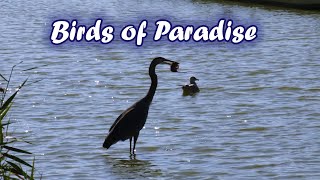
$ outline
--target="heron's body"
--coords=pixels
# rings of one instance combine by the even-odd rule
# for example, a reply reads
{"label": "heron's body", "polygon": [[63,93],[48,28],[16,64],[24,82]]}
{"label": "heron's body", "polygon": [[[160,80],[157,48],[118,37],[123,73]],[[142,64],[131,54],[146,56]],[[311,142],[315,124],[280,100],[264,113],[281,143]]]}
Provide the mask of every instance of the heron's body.
{"label": "heron's body", "polygon": [[[150,104],[145,98],[143,98],[129,108],[120,115],[109,129],[109,134],[106,139],[103,145],[103,147],[107,148],[121,140],[122,141],[126,141],[124,140],[130,139],[130,143],[131,145],[131,140],[130,138],[134,137],[138,138],[140,130],[143,128],[147,118]],[[140,107],[145,107],[143,108],[138,108]],[[135,118],[130,118],[133,117]]]}
{"label": "heron's body", "polygon": [[[151,80],[151,85],[149,90],[146,96],[134,104],[121,114],[116,120],[110,128],[109,133],[104,142],[102,147],[108,148],[119,141],[124,141],[130,138],[130,153],[134,154],[135,146],[137,140],[139,135],[140,130],[144,127],[148,114],[149,108],[153,99],[154,94],[155,94],[158,82],[157,77],[155,70],[156,66],[161,63],[173,63],[173,61],[167,60],[163,58],[155,58],[151,63],[149,69],[149,73]],[[133,150],[131,147],[132,139],[134,137],[134,141]],[[131,150],[132,149],[132,153]]]}
{"label": "heron's body", "polygon": [[190,80],[190,84],[182,86],[183,91],[183,95],[185,96],[189,95],[193,95],[199,92],[200,92],[200,90],[195,81],[199,80],[198,79],[194,77],[191,77]]}

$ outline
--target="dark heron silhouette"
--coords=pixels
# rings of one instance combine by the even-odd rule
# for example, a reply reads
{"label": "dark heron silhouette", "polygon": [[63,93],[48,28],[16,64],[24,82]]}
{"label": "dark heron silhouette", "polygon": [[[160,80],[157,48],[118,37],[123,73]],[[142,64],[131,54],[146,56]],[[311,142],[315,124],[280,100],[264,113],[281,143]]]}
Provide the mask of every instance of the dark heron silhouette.
{"label": "dark heron silhouette", "polygon": [[[179,63],[160,57],[156,57],[151,63],[149,69],[149,75],[151,79],[151,85],[147,95],[127,109],[118,117],[110,128],[109,133],[104,142],[103,147],[108,149],[112,145],[116,143],[121,140],[122,141],[126,141],[124,140],[130,139],[130,154],[135,154],[135,148],[136,142],[138,138],[140,130],[143,128],[147,118],[149,108],[155,94],[158,82],[157,76],[155,72],[156,66],[159,64],[167,64],[171,66],[171,71],[176,72],[179,67]],[[133,150],[132,147],[132,137],[134,139]]]}
{"label": "dark heron silhouette", "polygon": [[200,92],[200,90],[196,83],[196,81],[200,80],[193,76],[191,77],[190,78],[190,84],[182,86],[183,91],[183,95],[185,96],[189,95],[193,95],[199,92]]}

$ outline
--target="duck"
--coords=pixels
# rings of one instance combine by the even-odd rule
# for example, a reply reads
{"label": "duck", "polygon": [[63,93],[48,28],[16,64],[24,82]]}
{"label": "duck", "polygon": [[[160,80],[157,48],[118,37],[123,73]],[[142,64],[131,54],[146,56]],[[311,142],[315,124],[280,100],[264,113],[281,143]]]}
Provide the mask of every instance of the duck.
{"label": "duck", "polygon": [[183,96],[194,95],[199,92],[200,92],[200,90],[196,83],[196,81],[198,81],[200,80],[193,76],[191,77],[190,78],[190,84],[189,84],[182,86],[183,94]]}

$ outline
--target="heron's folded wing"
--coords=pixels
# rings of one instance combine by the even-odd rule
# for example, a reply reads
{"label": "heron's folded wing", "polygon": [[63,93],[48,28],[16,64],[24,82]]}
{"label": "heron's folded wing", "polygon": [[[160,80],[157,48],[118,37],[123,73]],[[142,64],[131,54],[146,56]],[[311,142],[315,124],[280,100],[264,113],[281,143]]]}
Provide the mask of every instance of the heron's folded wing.
{"label": "heron's folded wing", "polygon": [[117,125],[115,124],[119,124],[117,123],[122,119],[134,109],[134,107],[131,107],[129,108],[120,115],[115,121],[112,125],[109,130],[109,132],[113,130],[112,129]]}

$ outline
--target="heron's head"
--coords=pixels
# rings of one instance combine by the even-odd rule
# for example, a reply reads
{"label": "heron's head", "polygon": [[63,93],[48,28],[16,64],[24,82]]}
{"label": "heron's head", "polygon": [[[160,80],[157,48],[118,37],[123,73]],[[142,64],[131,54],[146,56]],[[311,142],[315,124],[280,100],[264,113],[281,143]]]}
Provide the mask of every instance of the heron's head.
{"label": "heron's head", "polygon": [[158,58],[154,58],[151,64],[151,65],[155,66],[159,64],[167,64],[171,66],[171,71],[173,72],[177,72],[177,71],[179,68],[179,63],[174,61],[169,60],[162,57],[156,57]]}
{"label": "heron's head", "polygon": [[198,81],[200,80],[193,76],[191,77],[190,78],[190,83],[193,84],[196,82],[194,81]]}

